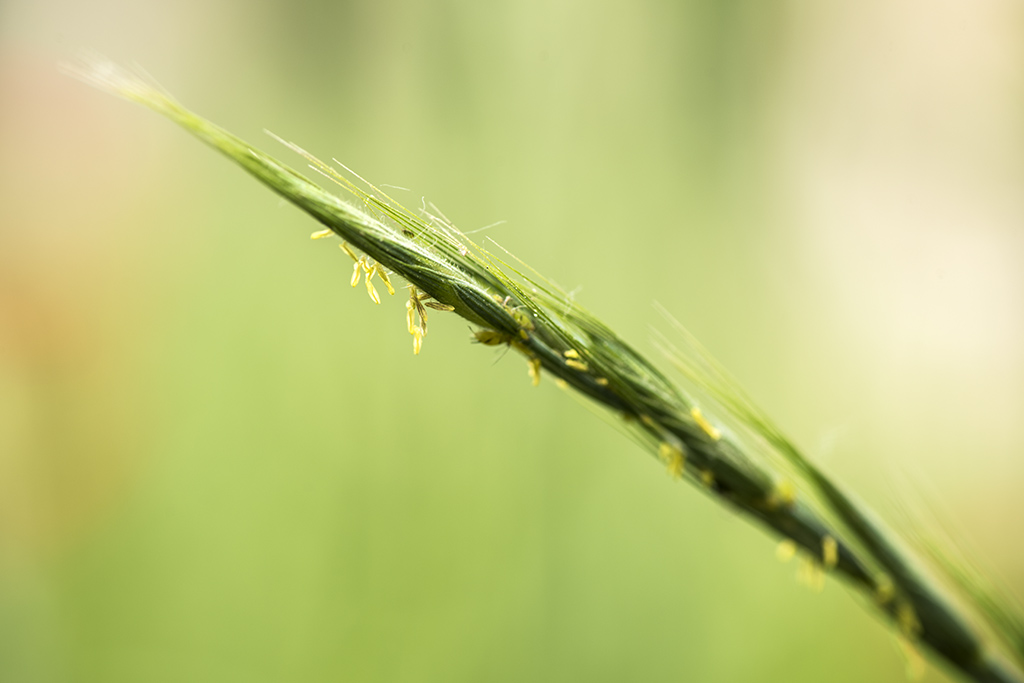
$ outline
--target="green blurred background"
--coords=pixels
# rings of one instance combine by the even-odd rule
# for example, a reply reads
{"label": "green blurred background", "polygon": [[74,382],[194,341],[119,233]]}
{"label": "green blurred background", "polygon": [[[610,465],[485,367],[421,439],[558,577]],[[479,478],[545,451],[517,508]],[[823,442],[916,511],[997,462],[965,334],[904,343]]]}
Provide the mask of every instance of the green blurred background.
{"label": "green blurred background", "polygon": [[955,521],[971,552],[1016,590],[1023,584],[1024,401],[1024,7],[1016,0],[721,1],[383,2],[4,0],[0,5],[0,681],[902,681],[904,664],[889,632],[837,583],[816,596],[794,582],[794,568],[773,559],[773,540],[687,486],[675,483],[631,443],[547,382],[533,389],[520,359],[469,345],[466,324],[438,313],[420,358],[412,355],[400,299],[376,307],[347,284],[351,264],[338,250],[307,240],[315,224],[167,121],[59,75],[55,64],[84,48],[143,66],[186,104],[252,142],[298,164],[261,133],[267,128],[324,157],[336,156],[373,181],[415,188],[397,197],[416,207],[425,195],[465,231],[503,220],[487,234],[578,295],[581,302],[646,352],[657,300],[691,328],[798,442],[873,505],[890,510],[910,492],[934,501]]}

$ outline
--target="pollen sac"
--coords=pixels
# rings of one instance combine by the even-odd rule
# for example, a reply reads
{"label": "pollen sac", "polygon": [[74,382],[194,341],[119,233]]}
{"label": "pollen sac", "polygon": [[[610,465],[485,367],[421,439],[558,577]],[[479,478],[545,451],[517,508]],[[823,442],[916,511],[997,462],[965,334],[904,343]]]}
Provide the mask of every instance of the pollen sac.
{"label": "pollen sac", "polygon": [[533,386],[539,386],[541,379],[541,362],[539,358],[528,358],[528,373],[532,381]]}
{"label": "pollen sac", "polygon": [[334,234],[332,230],[328,229],[318,231],[314,232],[310,235],[310,240],[316,240],[321,239],[332,236]]}
{"label": "pollen sac", "polygon": [[585,373],[588,369],[587,364],[581,361],[576,360],[569,358],[564,361],[567,366]]}
{"label": "pollen sac", "polygon": [[381,280],[384,284],[390,295],[395,295],[395,290],[383,266],[376,264],[375,269],[375,273]]}
{"label": "pollen sac", "polygon": [[418,355],[422,347],[422,341],[427,332],[427,314],[422,302],[427,295],[420,291],[413,285],[409,285],[410,293],[410,298],[406,301],[408,331],[414,337],[414,354]]}
{"label": "pollen sac", "polygon": [[379,305],[381,302],[379,295],[374,287],[372,283],[372,270],[370,274],[369,272],[366,279],[366,286],[368,294],[373,302]]}
{"label": "pollen sac", "polygon": [[789,508],[795,504],[797,496],[793,483],[788,480],[782,480],[777,482],[768,498],[767,502],[770,508],[775,509],[784,507]]}
{"label": "pollen sac", "polygon": [[781,562],[788,562],[795,556],[797,549],[796,543],[790,539],[785,539],[779,543],[776,549],[776,557]]}
{"label": "pollen sac", "polygon": [[926,663],[919,650],[912,641],[902,636],[897,636],[897,642],[905,659],[905,673],[908,679],[912,681],[917,681],[922,679],[927,671]]}
{"label": "pollen sac", "polygon": [[423,305],[434,310],[447,312],[451,312],[455,310],[455,307],[450,305],[435,301],[424,301]]}
{"label": "pollen sac", "polygon": [[416,329],[413,335],[413,345],[414,355],[419,355],[421,350],[422,346],[423,335],[421,334],[419,329]]}
{"label": "pollen sac", "polygon": [[833,569],[838,563],[838,544],[835,538],[827,535],[822,538],[822,550],[823,564],[826,569]]}
{"label": "pollen sac", "polygon": [[682,449],[677,445],[664,441],[659,444],[658,457],[664,462],[671,477],[675,479],[679,479],[683,476],[685,465],[685,455]]}
{"label": "pollen sac", "polygon": [[700,428],[714,441],[718,441],[721,437],[721,433],[712,425],[706,419],[698,407],[693,407],[691,410],[691,416]]}
{"label": "pollen sac", "polygon": [[802,556],[799,565],[797,575],[798,581],[815,592],[821,592],[824,586],[825,575],[820,564],[814,558],[807,556]]}
{"label": "pollen sac", "polygon": [[496,346],[510,342],[511,338],[508,334],[490,329],[482,329],[474,332],[474,336],[477,342],[489,346]]}
{"label": "pollen sac", "polygon": [[667,465],[667,469],[670,476],[674,479],[681,479],[683,476],[685,463],[684,456],[680,453],[676,453]]}
{"label": "pollen sac", "polygon": [[407,315],[407,327],[410,334],[412,335],[416,333],[415,320],[415,307],[411,301],[406,301]]}
{"label": "pollen sac", "polygon": [[665,462],[669,461],[673,452],[678,449],[668,442],[661,442],[659,445],[658,457]]}
{"label": "pollen sac", "polygon": [[357,256],[348,244],[344,242],[339,246],[346,254],[352,258],[352,260],[358,262],[359,258]]}
{"label": "pollen sac", "polygon": [[879,604],[884,606],[890,603],[895,596],[895,588],[892,581],[887,574],[880,574],[876,579],[875,597]]}
{"label": "pollen sac", "polygon": [[535,328],[530,316],[524,311],[514,311],[512,314],[513,318],[520,327],[523,332],[533,331]]}
{"label": "pollen sac", "polygon": [[921,624],[917,617],[913,606],[906,602],[901,602],[897,608],[896,613],[896,620],[901,632],[907,637],[912,639],[917,637],[921,631]]}

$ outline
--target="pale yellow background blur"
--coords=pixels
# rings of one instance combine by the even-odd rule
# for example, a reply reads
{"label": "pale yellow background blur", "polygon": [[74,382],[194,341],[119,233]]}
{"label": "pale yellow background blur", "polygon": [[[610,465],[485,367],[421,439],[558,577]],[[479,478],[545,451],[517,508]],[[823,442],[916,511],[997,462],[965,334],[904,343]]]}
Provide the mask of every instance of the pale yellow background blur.
{"label": "pale yellow background blur", "polygon": [[315,224],[165,120],[61,76],[56,64],[85,48],[144,68],[189,106],[296,165],[261,131],[266,127],[324,157],[337,157],[374,181],[413,188],[396,196],[416,207],[425,195],[464,230],[507,221],[486,233],[577,294],[580,301],[645,351],[658,300],[694,331],[794,438],[861,496],[886,511],[908,491],[937,503],[957,523],[970,550],[1020,594],[1024,579],[1024,59],[1024,6],[1018,0],[405,2],[3,0],[0,4],[0,681],[850,681],[902,681],[904,665],[889,633],[838,584],[812,595],[773,557],[771,538],[666,474],[626,439],[550,385],[530,388],[521,359],[471,345],[464,322],[438,314],[420,357],[414,359],[399,299],[377,307],[347,284],[350,264],[338,250],[307,239]]}

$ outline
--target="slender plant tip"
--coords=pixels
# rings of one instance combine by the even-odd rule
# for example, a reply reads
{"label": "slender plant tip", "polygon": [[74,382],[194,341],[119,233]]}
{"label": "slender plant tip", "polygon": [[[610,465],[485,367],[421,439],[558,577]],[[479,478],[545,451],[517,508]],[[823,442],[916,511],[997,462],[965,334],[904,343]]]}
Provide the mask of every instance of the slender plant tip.
{"label": "slender plant tip", "polygon": [[[321,223],[311,238],[336,243],[352,262],[351,286],[364,288],[374,305],[397,293],[391,278],[397,275],[406,281],[405,321],[415,354],[423,350],[428,318],[457,315],[476,326],[472,341],[485,346],[504,346],[525,357],[527,379],[537,385],[544,374],[603,408],[617,426],[664,465],[671,477],[686,480],[711,497],[764,526],[780,539],[779,559],[801,555],[801,579],[819,589],[829,573],[841,578],[890,623],[908,657],[908,669],[920,669],[919,645],[968,679],[982,683],[1023,683],[1024,637],[1010,631],[1024,622],[989,593],[979,592],[966,602],[954,599],[914,553],[865,506],[801,453],[681,325],[674,323],[684,340],[678,348],[667,336],[658,335],[655,342],[684,375],[685,391],[617,335],[576,303],[572,296],[500,247],[494,253],[475,243],[434,208],[410,211],[339,163],[342,171],[271,133],[272,138],[303,159],[318,176],[342,188],[352,198],[345,201],[277,160],[186,109],[140,70],[126,70],[98,57],[88,56],[63,69],[81,81],[157,111],[232,160],[266,186]],[[1004,637],[986,640],[980,634],[987,631]],[[1003,605],[998,611],[985,601]],[[994,641],[1004,643],[1001,655]]]}

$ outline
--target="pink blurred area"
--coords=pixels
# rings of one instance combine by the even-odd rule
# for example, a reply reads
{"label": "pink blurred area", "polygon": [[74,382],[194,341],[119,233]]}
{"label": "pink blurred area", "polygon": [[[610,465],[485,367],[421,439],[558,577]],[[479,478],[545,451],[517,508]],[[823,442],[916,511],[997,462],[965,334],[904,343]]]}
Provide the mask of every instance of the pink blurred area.
{"label": "pink blurred area", "polygon": [[0,126],[0,202],[3,208],[0,248],[0,381],[3,406],[0,456],[0,547],[8,560],[22,550],[41,551],[90,525],[120,494],[133,469],[147,415],[147,400],[132,363],[148,336],[145,297],[154,238],[146,233],[140,203],[160,185],[154,142],[135,135],[110,116],[104,101],[60,73],[52,52],[10,42],[0,49]]}

